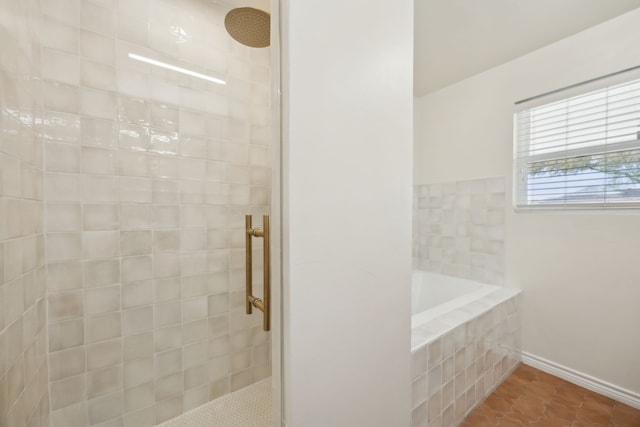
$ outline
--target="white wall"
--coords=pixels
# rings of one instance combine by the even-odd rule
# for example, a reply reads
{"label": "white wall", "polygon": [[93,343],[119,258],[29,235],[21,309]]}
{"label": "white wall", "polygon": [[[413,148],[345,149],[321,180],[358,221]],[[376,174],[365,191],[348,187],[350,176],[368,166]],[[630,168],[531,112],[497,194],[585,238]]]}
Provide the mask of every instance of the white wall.
{"label": "white wall", "polygon": [[284,159],[283,163],[284,271],[284,358],[285,416],[288,426],[400,426],[409,424],[410,283],[411,253],[412,69],[413,1],[395,1],[392,7],[386,2],[325,0],[321,1],[283,1],[283,43]]}
{"label": "white wall", "polygon": [[[634,392],[640,392],[640,276],[640,213],[544,213],[516,214],[508,202],[506,230],[506,281],[509,286],[523,288],[523,350]],[[512,108],[515,101],[640,64],[640,8],[629,13],[461,82],[415,100],[415,139],[414,176],[415,184],[421,184],[498,176],[506,176],[510,187],[512,142]]]}

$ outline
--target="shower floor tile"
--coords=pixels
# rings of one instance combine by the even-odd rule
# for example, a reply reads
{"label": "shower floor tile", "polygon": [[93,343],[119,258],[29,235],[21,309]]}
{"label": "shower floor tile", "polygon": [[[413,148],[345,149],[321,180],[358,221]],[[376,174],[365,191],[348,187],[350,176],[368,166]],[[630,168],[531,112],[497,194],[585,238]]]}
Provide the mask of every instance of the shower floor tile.
{"label": "shower floor tile", "polygon": [[487,398],[484,403],[474,410],[463,423],[462,427],[621,427],[640,427],[640,411],[541,371],[526,365],[521,364],[510,377]]}
{"label": "shower floor tile", "polygon": [[268,378],[212,401],[157,426],[159,427],[270,427],[272,423],[271,379]]}

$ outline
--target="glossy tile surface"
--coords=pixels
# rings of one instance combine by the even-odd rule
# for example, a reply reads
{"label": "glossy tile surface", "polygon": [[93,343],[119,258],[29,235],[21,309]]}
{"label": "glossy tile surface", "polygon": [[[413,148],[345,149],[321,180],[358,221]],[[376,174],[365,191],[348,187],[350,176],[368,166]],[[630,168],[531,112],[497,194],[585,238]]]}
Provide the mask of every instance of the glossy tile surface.
{"label": "glossy tile surface", "polygon": [[489,396],[483,404],[470,414],[462,425],[464,427],[513,427],[640,427],[640,411],[541,371],[526,365],[521,364],[508,379]]}
{"label": "glossy tile surface", "polygon": [[[245,4],[238,0],[215,2],[196,0],[28,0],[42,5],[42,60],[35,69],[42,69],[42,112],[43,178],[44,220],[43,250],[46,257],[47,324],[50,329],[48,355],[52,427],[84,427],[88,426],[151,427],[270,375],[270,336],[261,329],[261,312],[247,317],[244,304],[244,214],[253,214],[255,226],[261,226],[261,216],[270,212],[271,171],[270,160],[270,49],[251,49],[235,42],[223,29],[226,11]],[[141,57],[226,81],[223,85],[135,59]],[[262,243],[255,242],[255,293],[261,292]],[[17,163],[9,177],[11,182],[21,177]]]}
{"label": "glossy tile surface", "polygon": [[47,351],[45,264],[45,240],[43,232],[44,201],[43,176],[43,143],[40,137],[42,118],[42,94],[40,69],[42,61],[37,21],[40,14],[40,0],[1,0],[0,5],[0,317],[0,426],[27,426],[47,427],[49,423],[49,401]]}

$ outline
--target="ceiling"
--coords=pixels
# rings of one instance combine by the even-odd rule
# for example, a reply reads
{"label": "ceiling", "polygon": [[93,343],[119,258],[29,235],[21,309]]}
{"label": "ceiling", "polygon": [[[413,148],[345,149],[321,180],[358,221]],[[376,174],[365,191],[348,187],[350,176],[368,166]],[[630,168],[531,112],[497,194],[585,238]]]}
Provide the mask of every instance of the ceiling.
{"label": "ceiling", "polygon": [[414,95],[421,96],[506,62],[631,10],[640,6],[640,0],[415,0]]}

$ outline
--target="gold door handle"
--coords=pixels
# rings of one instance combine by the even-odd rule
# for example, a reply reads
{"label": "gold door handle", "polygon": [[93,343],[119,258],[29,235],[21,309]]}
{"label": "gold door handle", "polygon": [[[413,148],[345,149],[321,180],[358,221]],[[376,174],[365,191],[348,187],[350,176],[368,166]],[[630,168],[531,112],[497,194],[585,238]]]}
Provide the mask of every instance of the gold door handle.
{"label": "gold door handle", "polygon": [[[270,331],[270,229],[269,216],[263,216],[263,228],[252,228],[252,215],[245,215],[245,248],[246,252],[245,257],[246,281],[246,313],[251,315],[253,306],[263,312],[263,331]],[[253,296],[252,283],[252,237],[263,237],[263,298],[262,300]]]}

